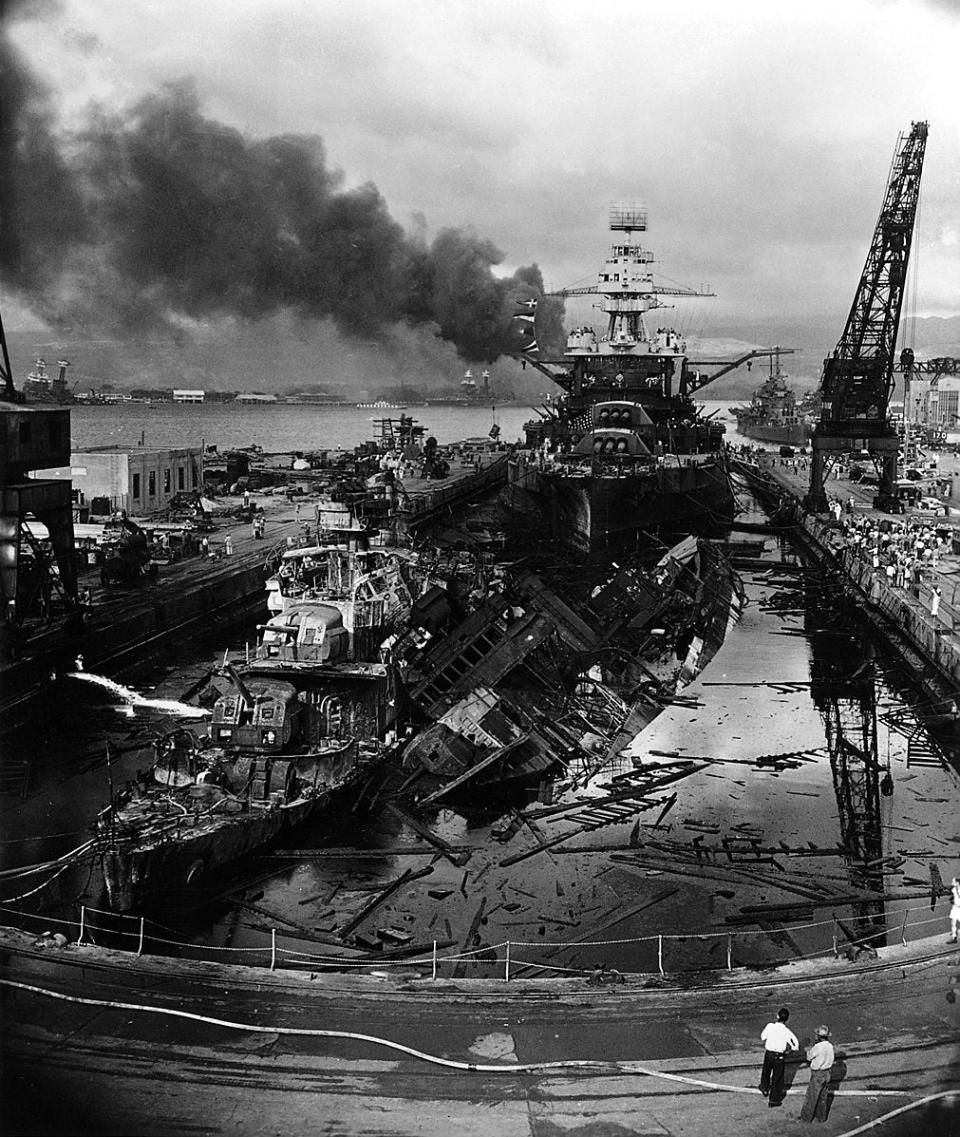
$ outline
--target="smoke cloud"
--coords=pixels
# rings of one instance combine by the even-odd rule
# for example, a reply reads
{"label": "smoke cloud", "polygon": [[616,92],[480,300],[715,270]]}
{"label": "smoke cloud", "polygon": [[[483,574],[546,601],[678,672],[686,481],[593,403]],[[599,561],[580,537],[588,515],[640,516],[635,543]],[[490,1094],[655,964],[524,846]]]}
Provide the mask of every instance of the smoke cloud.
{"label": "smoke cloud", "polygon": [[[203,115],[194,86],[188,81],[161,89],[122,113],[93,108],[83,129],[66,136],[58,133],[43,90],[8,45],[0,44],[0,140],[9,159],[0,195],[0,274],[46,322],[63,329],[81,326],[120,336],[178,332],[187,322],[235,318],[259,320],[285,312],[300,320],[330,321],[345,336],[366,338],[396,326],[430,328],[468,361],[489,363],[519,348],[514,301],[543,295],[543,282],[537,265],[525,267],[509,277],[495,275],[504,254],[470,230],[446,229],[428,241],[422,223],[409,232],[393,218],[374,184],[345,189],[343,173],[329,166],[323,143],[318,137],[288,135],[256,140]],[[540,345],[561,350],[563,302],[545,298],[537,308]]]}

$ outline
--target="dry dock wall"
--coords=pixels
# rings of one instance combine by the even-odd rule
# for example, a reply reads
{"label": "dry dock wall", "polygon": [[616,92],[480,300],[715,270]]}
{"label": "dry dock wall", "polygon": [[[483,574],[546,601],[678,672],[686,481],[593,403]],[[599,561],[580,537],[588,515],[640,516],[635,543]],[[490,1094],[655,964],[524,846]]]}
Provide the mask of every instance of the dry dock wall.
{"label": "dry dock wall", "polygon": [[[858,592],[861,603],[868,613],[885,616],[908,643],[926,662],[933,665],[942,679],[955,689],[960,689],[960,644],[952,638],[952,609],[945,605],[940,606],[946,622],[929,614],[930,585],[925,584],[915,591],[891,587],[862,557],[855,556],[853,549],[845,545],[840,532],[819,517],[808,515],[801,522],[803,530],[825,560],[835,567]],[[918,598],[927,611],[918,608],[916,602]]]}

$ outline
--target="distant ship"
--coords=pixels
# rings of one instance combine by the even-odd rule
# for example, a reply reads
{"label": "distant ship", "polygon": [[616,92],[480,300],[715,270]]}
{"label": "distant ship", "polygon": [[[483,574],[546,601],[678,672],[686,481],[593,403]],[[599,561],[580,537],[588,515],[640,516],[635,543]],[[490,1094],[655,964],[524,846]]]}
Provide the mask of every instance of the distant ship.
{"label": "distant ship", "polygon": [[490,386],[490,371],[485,369],[482,373],[480,383],[476,380],[471,369],[466,369],[460,384],[460,396],[443,396],[427,399],[428,405],[467,406],[483,406],[493,401],[496,397]]}
{"label": "distant ship", "polygon": [[609,225],[615,240],[596,285],[562,292],[558,295],[600,294],[608,324],[600,337],[592,327],[576,328],[569,336],[562,361],[541,361],[535,333],[536,299],[526,300],[517,316],[533,340],[520,349],[519,356],[558,384],[565,393],[543,406],[540,419],[525,424],[527,446],[513,455],[502,500],[507,508],[545,525],[555,540],[587,552],[626,540],[649,539],[642,534],[700,532],[732,518],[734,506],[723,444],[724,425],[705,420],[690,396],[701,382],[700,374],[692,369],[681,334],[668,326],[649,328],[644,317],[661,306],[660,296],[701,296],[703,292],[658,286],[652,275],[653,254],[643,249],[633,236],[646,230],[646,208],[636,205],[613,205]]}
{"label": "distant ship", "polygon": [[796,393],[788,384],[780,366],[779,350],[775,350],[770,362],[770,373],[765,382],[754,392],[750,405],[733,409],[739,434],[758,441],[802,447],[811,436],[819,412],[820,392],[809,392],[798,402]]}
{"label": "distant ship", "polygon": [[46,359],[36,358],[32,372],[28,373],[23,386],[23,393],[27,403],[39,403],[59,405],[69,405],[77,401],[66,383],[66,370],[71,364],[66,360],[58,360],[58,374],[55,379],[48,373]]}

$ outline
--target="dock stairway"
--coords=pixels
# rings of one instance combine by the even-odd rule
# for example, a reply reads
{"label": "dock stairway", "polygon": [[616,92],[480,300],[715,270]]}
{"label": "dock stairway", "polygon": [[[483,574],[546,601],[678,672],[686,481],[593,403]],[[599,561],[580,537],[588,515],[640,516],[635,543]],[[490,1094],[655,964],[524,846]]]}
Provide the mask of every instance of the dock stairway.
{"label": "dock stairway", "polygon": [[906,767],[938,767],[943,765],[945,760],[942,750],[926,728],[913,714],[906,710],[898,710],[879,715],[879,720],[887,726],[905,737],[907,744]]}
{"label": "dock stairway", "polygon": [[943,763],[943,757],[939,747],[921,727],[907,738],[907,767],[940,767]]}

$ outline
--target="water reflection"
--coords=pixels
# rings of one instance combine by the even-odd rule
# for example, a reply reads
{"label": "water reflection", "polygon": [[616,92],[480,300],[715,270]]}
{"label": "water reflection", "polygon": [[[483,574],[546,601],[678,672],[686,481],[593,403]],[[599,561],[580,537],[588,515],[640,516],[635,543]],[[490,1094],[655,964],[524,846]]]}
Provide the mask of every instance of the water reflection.
{"label": "water reflection", "polygon": [[841,923],[854,948],[862,944],[877,948],[887,943],[884,904],[884,855],[881,810],[881,781],[887,797],[894,791],[889,768],[883,771],[878,754],[875,660],[871,646],[848,631],[829,626],[838,616],[835,602],[825,603],[824,588],[828,583],[824,578],[811,576],[807,593],[806,615],[811,653],[811,696],[823,720],[839,821],[840,841],[852,886],[865,894],[853,901],[853,934]]}

